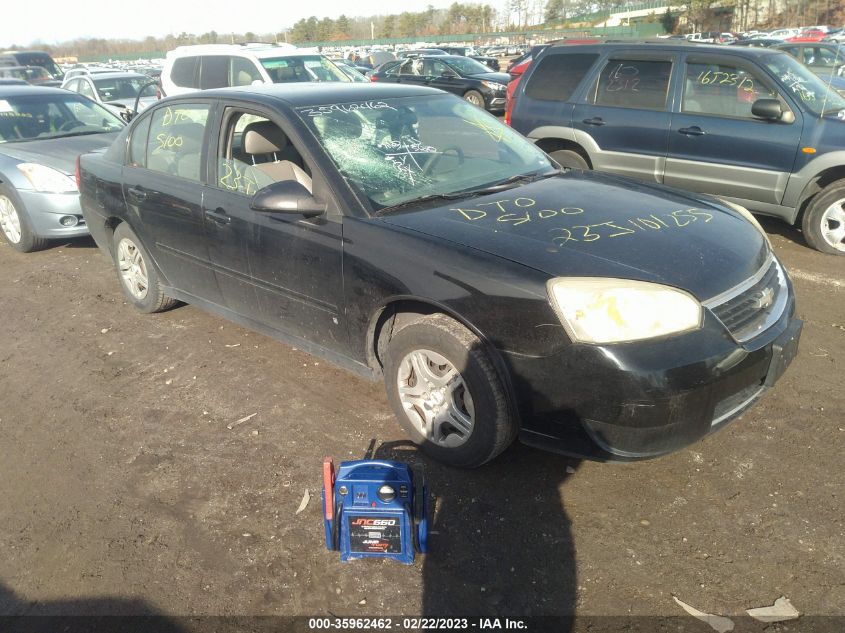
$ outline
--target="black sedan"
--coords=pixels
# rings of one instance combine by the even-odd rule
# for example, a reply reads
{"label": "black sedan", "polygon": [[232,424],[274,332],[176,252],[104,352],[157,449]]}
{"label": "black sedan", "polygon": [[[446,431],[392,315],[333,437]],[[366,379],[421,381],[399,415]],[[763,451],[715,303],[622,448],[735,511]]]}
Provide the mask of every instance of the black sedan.
{"label": "black sedan", "polygon": [[82,155],[79,168],[84,215],[97,244],[113,260],[124,295],[137,309],[149,313],[171,308],[177,299],[195,304],[384,383],[395,415],[414,441],[435,458],[460,466],[477,466],[495,457],[518,435],[524,442],[556,451],[608,460],[627,460],[664,454],[699,439],[745,411],[781,376],[795,354],[800,330],[791,283],[759,226],[742,206],[601,173],[559,169],[544,152],[490,115],[455,97],[425,87],[350,83],[248,87],[195,93],[159,102],[137,117],[105,153]]}
{"label": "black sedan", "polygon": [[408,84],[434,87],[454,94],[479,107],[494,112],[502,112],[505,108],[507,84],[511,78],[507,73],[493,72],[483,64],[466,57],[451,55],[439,55],[437,56],[424,56],[408,59],[400,64],[381,69],[370,77],[372,81]]}

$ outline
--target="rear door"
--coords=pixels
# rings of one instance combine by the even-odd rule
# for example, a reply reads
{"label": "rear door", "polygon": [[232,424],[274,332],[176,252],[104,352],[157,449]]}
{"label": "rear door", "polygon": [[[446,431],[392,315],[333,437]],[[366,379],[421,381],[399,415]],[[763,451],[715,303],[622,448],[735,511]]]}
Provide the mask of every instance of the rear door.
{"label": "rear door", "polygon": [[675,57],[673,53],[635,52],[619,52],[611,55],[605,62],[583,102],[576,105],[573,115],[573,126],[582,136],[582,145],[586,144],[595,169],[619,174],[653,182],[662,182],[671,120],[670,87]]}
{"label": "rear door", "polygon": [[152,255],[170,285],[189,294],[217,303],[222,301],[209,259],[203,228],[204,224],[202,211],[204,155],[203,146],[211,108],[209,102],[181,102],[157,108],[136,124],[130,142],[130,158],[124,171],[123,190],[132,227]]}
{"label": "rear door", "polygon": [[[705,55],[689,53],[684,64],[679,111],[673,116],[666,167],[665,184],[694,191],[771,204],[780,204],[799,148],[802,130],[802,114],[781,95],[775,83],[760,68],[739,57]],[[791,110],[794,116],[793,122],[776,122],[759,119],[750,114],[753,102],[762,98],[778,98],[785,110]]]}

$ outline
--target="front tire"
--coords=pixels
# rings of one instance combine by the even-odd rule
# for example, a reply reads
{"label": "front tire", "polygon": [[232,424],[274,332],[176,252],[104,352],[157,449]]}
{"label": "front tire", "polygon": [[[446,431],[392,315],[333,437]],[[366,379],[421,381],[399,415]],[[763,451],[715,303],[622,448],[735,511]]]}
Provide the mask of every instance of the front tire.
{"label": "front tire", "polygon": [[464,100],[473,105],[482,109],[486,109],[484,96],[479,92],[475,90],[468,90],[463,96]]}
{"label": "front tire", "polygon": [[548,155],[563,167],[584,170],[589,170],[590,168],[586,160],[578,153],[572,150],[556,150]]}
{"label": "front tire", "polygon": [[845,179],[834,182],[821,191],[811,202],[804,214],[802,228],[805,239],[810,246],[822,252],[837,255],[845,255]]}
{"label": "front tire", "polygon": [[164,294],[157,271],[149,255],[138,238],[128,225],[124,223],[118,226],[114,233],[114,257],[117,273],[124,295],[140,312],[149,314],[164,311],[173,307],[178,302]]}
{"label": "front tire", "polygon": [[384,369],[386,391],[393,410],[402,427],[420,448],[434,459],[452,466],[470,468],[480,466],[500,454],[515,439],[517,427],[503,381],[488,352],[476,336],[456,321],[442,314],[434,314],[411,322],[396,333],[388,344]]}
{"label": "front tire", "polygon": [[49,244],[47,239],[37,236],[32,229],[22,201],[15,191],[3,185],[0,189],[0,231],[5,239],[12,247],[21,252],[26,253],[42,250]]}

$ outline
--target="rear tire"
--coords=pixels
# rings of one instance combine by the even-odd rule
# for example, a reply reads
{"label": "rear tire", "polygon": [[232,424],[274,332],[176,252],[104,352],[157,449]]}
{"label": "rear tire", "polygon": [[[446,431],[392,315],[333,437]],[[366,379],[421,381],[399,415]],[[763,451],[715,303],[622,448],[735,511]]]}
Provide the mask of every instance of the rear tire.
{"label": "rear tire", "polygon": [[30,221],[22,201],[13,188],[6,186],[0,186],[0,233],[9,245],[20,252],[27,253],[42,250],[48,246],[49,241],[42,237],[37,236],[31,227]]}
{"label": "rear tire", "polygon": [[825,187],[810,203],[803,216],[802,227],[805,239],[810,246],[822,252],[837,255],[845,255],[845,180],[838,180]]}
{"label": "rear tire", "polygon": [[558,150],[548,154],[563,167],[584,170],[589,170],[590,168],[586,160],[578,153],[572,150]]}
{"label": "rear tire", "polygon": [[517,427],[504,383],[483,343],[465,327],[443,314],[433,314],[409,323],[395,334],[388,344],[384,367],[385,385],[389,401],[400,424],[421,450],[440,462],[453,466],[467,468],[478,467],[499,455],[516,437]]}
{"label": "rear tire", "polygon": [[142,313],[153,313],[165,311],[176,305],[177,301],[165,295],[162,289],[158,273],[152,260],[136,235],[127,224],[121,223],[115,230],[113,239],[114,245],[114,257],[117,275],[125,297]]}

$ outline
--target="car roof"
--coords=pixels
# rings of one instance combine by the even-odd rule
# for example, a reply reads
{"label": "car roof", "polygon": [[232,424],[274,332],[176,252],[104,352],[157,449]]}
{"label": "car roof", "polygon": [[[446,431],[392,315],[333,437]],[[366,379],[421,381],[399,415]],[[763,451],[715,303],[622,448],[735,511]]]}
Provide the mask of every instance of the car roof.
{"label": "car roof", "polygon": [[316,83],[304,82],[246,86],[207,90],[184,95],[184,98],[249,98],[268,105],[281,101],[295,108],[355,102],[376,101],[381,99],[443,94],[442,91],[429,87],[387,83],[333,82]]}
{"label": "car roof", "polygon": [[784,54],[780,51],[764,47],[731,47],[715,44],[702,44],[690,41],[659,39],[652,40],[610,40],[593,44],[573,45],[556,44],[548,48],[544,53],[551,54],[555,51],[566,51],[570,53],[575,53],[587,50],[595,51],[619,49],[629,50],[634,49],[653,51],[662,51],[669,52],[682,50],[686,51],[693,50],[697,52],[704,52],[714,54],[726,54],[759,57]]}
{"label": "car roof", "polygon": [[[91,75],[87,75],[88,78],[95,82],[103,80],[122,78],[150,78],[141,73],[122,71],[114,71],[116,72],[100,73],[96,73]],[[71,79],[80,79],[86,77],[86,75],[82,75]]]}
{"label": "car roof", "polygon": [[20,96],[45,95],[76,95],[68,90],[59,88],[39,86],[28,85],[26,86],[0,86],[0,98]]}
{"label": "car roof", "polygon": [[282,54],[287,56],[294,55],[311,55],[316,54],[316,50],[306,49],[300,49],[290,44],[271,44],[253,43],[251,44],[216,44],[179,46],[167,53],[166,57],[178,57],[194,55],[233,55],[254,56],[259,58],[272,57]]}

